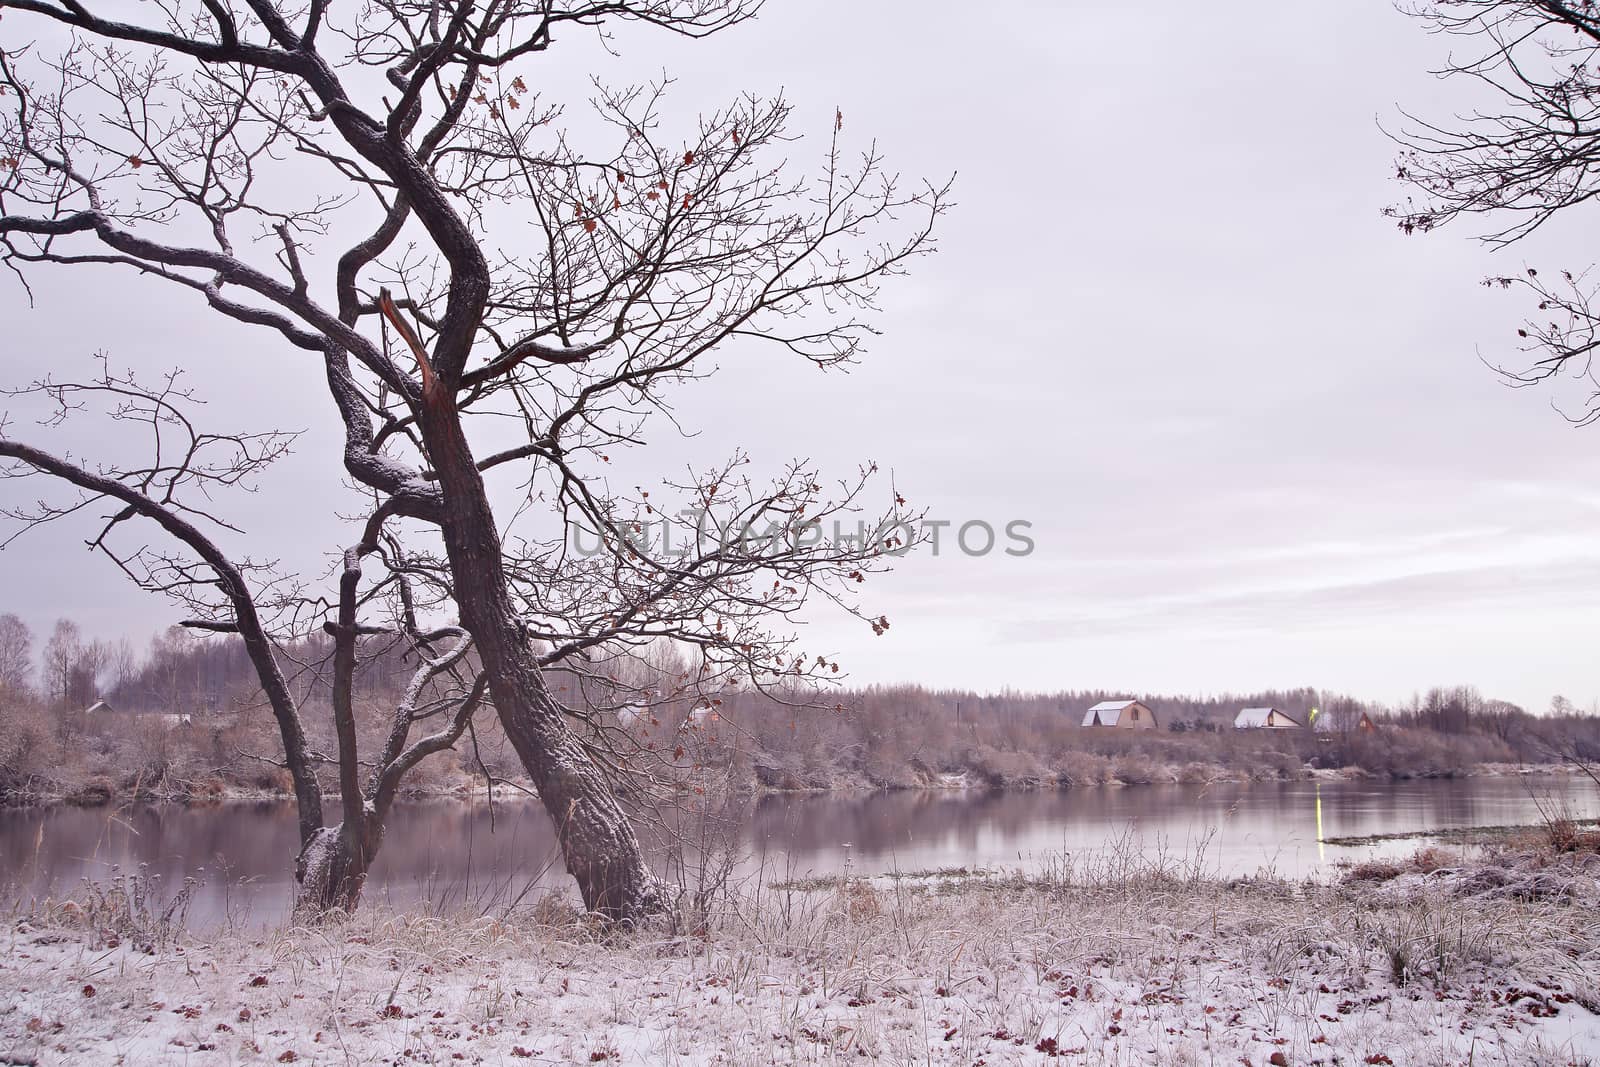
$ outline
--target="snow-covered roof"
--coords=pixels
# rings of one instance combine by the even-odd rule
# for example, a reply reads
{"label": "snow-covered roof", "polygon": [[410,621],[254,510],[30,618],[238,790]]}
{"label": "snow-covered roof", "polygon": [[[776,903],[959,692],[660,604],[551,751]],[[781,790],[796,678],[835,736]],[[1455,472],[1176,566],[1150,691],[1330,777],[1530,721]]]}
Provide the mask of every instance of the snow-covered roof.
{"label": "snow-covered roof", "polygon": [[631,727],[640,723],[649,722],[652,717],[652,710],[649,703],[640,701],[623,704],[616,711],[619,722],[626,727]]}
{"label": "snow-covered roof", "polygon": [[1140,703],[1135,700],[1106,700],[1098,703],[1089,708],[1084,715],[1081,725],[1085,726],[1104,725],[1114,725],[1118,722],[1121,712],[1134,705]]}
{"label": "snow-covered roof", "polygon": [[1267,727],[1274,714],[1288,723],[1297,726],[1301,725],[1298,721],[1281,710],[1269,707],[1242,708],[1235,717],[1235,727]]}

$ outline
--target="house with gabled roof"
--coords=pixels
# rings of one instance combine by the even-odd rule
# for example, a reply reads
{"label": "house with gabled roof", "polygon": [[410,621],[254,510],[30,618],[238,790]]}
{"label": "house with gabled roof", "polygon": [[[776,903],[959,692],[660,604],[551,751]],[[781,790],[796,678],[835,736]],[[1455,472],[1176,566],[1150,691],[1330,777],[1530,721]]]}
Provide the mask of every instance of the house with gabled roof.
{"label": "house with gabled roof", "polygon": [[1327,735],[1374,731],[1377,727],[1366,711],[1356,708],[1314,713],[1311,722],[1312,730],[1327,739]]}
{"label": "house with gabled roof", "polygon": [[1156,729],[1158,725],[1155,714],[1138,700],[1108,700],[1097,703],[1085,712],[1081,725],[1085,727],[1105,727],[1127,729]]}
{"label": "house with gabled roof", "polygon": [[1278,709],[1269,707],[1242,708],[1235,717],[1234,726],[1238,729],[1303,729],[1303,724],[1286,713]]}

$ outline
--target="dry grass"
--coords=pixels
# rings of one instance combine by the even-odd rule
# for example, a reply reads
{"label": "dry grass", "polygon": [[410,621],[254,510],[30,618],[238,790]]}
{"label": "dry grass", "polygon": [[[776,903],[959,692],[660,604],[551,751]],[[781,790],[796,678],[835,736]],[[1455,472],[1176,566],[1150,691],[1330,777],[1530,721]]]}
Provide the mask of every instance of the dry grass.
{"label": "dry grass", "polygon": [[[1540,830],[1534,832],[1531,843],[1536,847],[1547,849],[1554,854],[1600,853],[1600,830],[1569,817],[1561,817],[1552,820]],[[1513,848],[1530,842],[1512,842]]]}
{"label": "dry grass", "polygon": [[165,894],[159,880],[141,872],[136,874],[114,874],[108,879],[96,881],[85,880],[75,894],[59,901],[51,898],[31,903],[28,916],[21,920],[74,929],[113,949],[126,939],[140,952],[154,953],[177,942],[184,934],[189,904],[199,883],[189,878],[170,896]]}
{"label": "dry grass", "polygon": [[1387,882],[1408,873],[1431,874],[1441,870],[1459,867],[1464,862],[1463,853],[1436,846],[1426,846],[1405,859],[1375,859],[1362,861],[1351,866],[1344,876],[1345,881],[1354,883],[1369,882]]}
{"label": "dry grass", "polygon": [[0,947],[0,1047],[95,1062],[121,1054],[136,1062],[270,1062],[283,1056],[355,1063],[482,1058],[490,1062],[765,1063],[1208,1063],[1267,1062],[1276,1050],[1290,1063],[1355,1062],[1386,1054],[1396,1063],[1583,1063],[1595,1020],[1582,1006],[1600,964],[1600,923],[1595,909],[1552,898],[1462,894],[1432,856],[1388,886],[1214,881],[1171,864],[1059,864],[1052,876],[1023,878],[942,872],[895,879],[846,879],[805,888],[753,887],[727,898],[696,935],[615,931],[595,924],[553,896],[503,918],[401,915],[370,908],[339,926],[185,937],[145,953],[108,945],[86,921],[62,925],[59,909],[24,919]]}

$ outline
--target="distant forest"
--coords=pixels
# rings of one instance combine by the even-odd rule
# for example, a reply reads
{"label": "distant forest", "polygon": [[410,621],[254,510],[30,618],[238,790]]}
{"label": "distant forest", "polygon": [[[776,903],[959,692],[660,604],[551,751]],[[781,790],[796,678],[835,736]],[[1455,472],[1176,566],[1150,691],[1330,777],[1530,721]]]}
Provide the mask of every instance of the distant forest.
{"label": "distant forest", "polygon": [[[1600,763],[1600,719],[1558,696],[1540,715],[1464,686],[1430,688],[1400,706],[1386,706],[1312,688],[1191,696],[1100,690],[987,694],[904,685],[819,690],[722,688],[714,700],[671,683],[687,674],[682,662],[668,654],[651,666],[632,659],[581,678],[557,673],[551,681],[566,702],[603,710],[609,728],[691,747],[697,764],[722,768],[736,789],[919,788],[953,782],[1014,788],[1297,777],[1321,770],[1392,777],[1460,775],[1490,764]],[[285,775],[273,763],[275,737],[242,643],[233,636],[198,636],[176,629],[157,636],[142,656],[127,646],[84,641],[71,622],[59,623],[35,657],[32,636],[15,616],[0,616],[0,791],[12,796],[75,795],[90,801],[135,793],[187,795],[283,791]],[[433,792],[460,789],[486,774],[514,782],[519,770],[492,716],[484,715],[466,751],[445,754],[426,764],[416,786]],[[372,638],[363,650],[356,694],[364,732],[380,737],[394,702],[416,668],[402,644]],[[333,748],[325,708],[331,640],[315,635],[285,646],[294,687],[316,742]],[[1313,707],[1340,724],[1354,724],[1364,712],[1378,727],[1372,731],[1234,730],[1234,715],[1244,706],[1275,706],[1305,724]],[[1142,731],[1083,728],[1083,711],[1100,700],[1136,698],[1154,711],[1160,728]]]}

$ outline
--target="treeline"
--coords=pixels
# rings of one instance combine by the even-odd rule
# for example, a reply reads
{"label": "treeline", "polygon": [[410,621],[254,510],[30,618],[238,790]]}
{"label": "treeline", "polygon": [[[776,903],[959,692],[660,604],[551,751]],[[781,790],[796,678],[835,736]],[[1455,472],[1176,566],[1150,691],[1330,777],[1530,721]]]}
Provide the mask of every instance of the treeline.
{"label": "treeline", "polygon": [[[89,802],[134,795],[196,797],[242,794],[280,795],[289,792],[289,776],[279,764],[281,744],[244,645],[237,637],[196,634],[175,627],[154,637],[141,656],[127,642],[88,640],[71,620],[58,621],[36,656],[33,633],[16,615],[0,615],[0,798],[64,796]],[[377,637],[364,642],[355,687],[363,752],[379,749],[391,724],[395,699],[418,666],[399,640]],[[333,639],[316,632],[281,645],[286,671],[314,751],[338,751],[329,714]],[[432,790],[453,788],[467,780],[459,759],[448,753],[425,764],[412,776],[415,787]],[[496,762],[515,768],[491,715],[478,732]]]}
{"label": "treeline", "polygon": [[[35,661],[33,654],[34,636],[20,617],[0,614],[0,686],[29,693],[61,712],[83,711],[101,699],[120,711],[182,714],[217,713],[253,703],[258,693],[257,677],[241,640],[231,637],[201,636],[176,626],[155,636],[141,656],[125,638],[114,642],[86,639],[75,621],[63,619],[58,621]],[[360,695],[380,696],[398,691],[416,667],[396,640],[372,640],[364,647],[356,685]],[[326,665],[332,653],[333,639],[316,632],[284,644],[291,683],[306,700],[327,693]]]}
{"label": "treeline", "polygon": [[[827,788],[849,783],[888,788],[921,786],[962,774],[987,785],[1048,787],[1111,783],[1200,782],[1225,778],[1280,778],[1302,776],[1310,768],[1395,777],[1460,776],[1488,763],[1548,763],[1571,759],[1600,763],[1600,720],[1557,698],[1550,713],[1536,716],[1507,702],[1484,698],[1470,687],[1440,687],[1418,695],[1403,706],[1389,707],[1310,689],[1183,697],[1089,690],[1042,694],[980,694],[902,686],[872,687],[843,695],[846,713],[798,711],[749,695],[729,699],[723,709],[730,759],[749,764],[751,775],[772,787]],[[1305,723],[1312,708],[1352,727],[1364,712],[1375,724],[1375,730],[1236,730],[1232,724],[1238,709],[1250,706],[1275,706]],[[1160,729],[1135,731],[1080,726],[1085,709],[1102,700],[1137,698],[1156,713]]]}
{"label": "treeline", "polygon": [[[583,680],[561,674],[550,679],[557,695],[604,732],[656,754],[687,749],[685,760],[724,772],[733,788],[817,789],[922,787],[959,781],[999,787],[1052,787],[1302,776],[1312,769],[1397,777],[1461,775],[1487,763],[1546,763],[1563,760],[1600,764],[1600,719],[1558,696],[1540,716],[1467,687],[1437,687],[1393,707],[1311,688],[1194,696],[1085,690],[990,694],[894,685],[815,692],[684,685],[693,674],[679,657],[665,654],[598,669]],[[36,662],[30,633],[15,616],[0,616],[0,794],[74,794],[90,800],[116,795],[216,795],[227,792],[282,792],[287,776],[272,762],[278,743],[247,656],[237,638],[172,631],[157,636],[141,657],[125,647],[84,641],[71,623],[58,623]],[[379,636],[364,641],[356,693],[364,752],[385,736],[396,700],[417,665],[401,643]],[[514,780],[521,772],[492,715],[483,715],[464,751],[437,756],[423,767],[414,784],[428,790],[460,789],[485,773]],[[314,744],[327,752],[337,747],[325,714],[330,640],[314,633],[285,646],[293,685]],[[1235,730],[1234,715],[1245,706],[1273,706],[1306,723],[1313,708],[1332,721],[1353,726],[1365,713],[1375,730]],[[1103,700],[1137,698],[1155,712],[1160,729],[1131,731],[1081,727],[1084,710]],[[111,706],[90,714],[95,700]]]}

